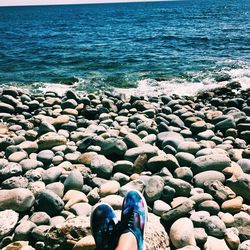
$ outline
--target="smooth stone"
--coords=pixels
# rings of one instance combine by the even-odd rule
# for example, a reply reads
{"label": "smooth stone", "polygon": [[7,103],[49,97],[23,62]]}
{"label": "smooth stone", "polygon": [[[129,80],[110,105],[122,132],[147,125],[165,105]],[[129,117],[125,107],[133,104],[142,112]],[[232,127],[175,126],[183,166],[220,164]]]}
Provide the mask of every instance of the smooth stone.
{"label": "smooth stone", "polygon": [[53,151],[49,150],[44,150],[40,151],[37,155],[37,160],[42,162],[44,165],[49,166],[47,165],[51,164],[52,161],[54,156],[55,156]]}
{"label": "smooth stone", "polygon": [[169,211],[171,208],[172,207],[165,202],[161,200],[157,200],[154,202],[153,209],[153,213],[158,216],[160,216],[165,212]]}
{"label": "smooth stone", "polygon": [[90,166],[91,164],[92,159],[98,154],[95,152],[86,152],[82,154],[78,157],[78,162],[87,166]]}
{"label": "smooth stone", "polygon": [[240,240],[238,236],[239,233],[237,229],[235,228],[228,228],[227,230],[226,228],[225,240],[230,248],[231,249],[238,249],[238,248],[240,244]]}
{"label": "smooth stone", "polygon": [[238,197],[223,202],[221,206],[221,210],[224,212],[232,213],[233,214],[241,211],[242,205],[243,205],[243,201],[242,197],[238,196]]}
{"label": "smooth stone", "polygon": [[188,197],[190,193],[192,188],[191,184],[185,181],[180,179],[176,179],[171,177],[165,177],[164,179],[164,183],[165,187],[166,185],[171,187],[175,189],[176,193],[176,195],[181,196]]}
{"label": "smooth stone", "polygon": [[124,159],[129,161],[134,162],[137,157],[142,154],[146,154],[148,158],[150,158],[157,155],[157,153],[159,149],[155,146],[153,146],[149,144],[145,144],[145,145],[137,147],[132,148],[127,150],[124,156]]}
{"label": "smooth stone", "polygon": [[168,186],[164,186],[162,193],[161,199],[164,201],[168,203],[168,202],[172,201],[173,197],[175,196],[176,192],[174,188]]}
{"label": "smooth stone", "polygon": [[2,249],[3,250],[20,250],[18,249],[23,250],[35,250],[34,248],[30,246],[28,241],[16,241],[13,243],[11,243],[7,245],[7,246]]}
{"label": "smooth stone", "polygon": [[43,167],[43,163],[39,161],[32,159],[25,159],[19,162],[20,166],[21,164],[22,170],[23,172],[27,172],[28,170],[35,169],[41,167]]}
{"label": "smooth stone", "polygon": [[192,182],[191,181],[193,178],[193,174],[190,168],[188,167],[179,167],[181,168],[177,168],[174,172],[174,177],[178,179],[181,179],[188,182]]}
{"label": "smooth stone", "polygon": [[240,159],[237,163],[239,164],[242,169],[244,173],[250,174],[250,159]]}
{"label": "smooth stone", "polygon": [[50,190],[57,194],[60,198],[62,198],[64,194],[64,187],[63,183],[59,182],[55,182],[51,183],[45,186],[47,187],[44,187],[48,190]]}
{"label": "smooth stone", "polygon": [[220,216],[221,220],[223,221],[227,228],[230,227],[232,227],[234,223],[234,216],[232,214],[228,213],[224,213],[224,214]]}
{"label": "smooth stone", "polygon": [[40,124],[39,129],[38,131],[40,135],[50,132],[56,132],[56,130],[54,126],[48,122],[44,121],[43,120]]}
{"label": "smooth stone", "polygon": [[38,146],[40,150],[46,149],[50,149],[56,146],[63,145],[65,145],[67,141],[67,139],[65,137],[54,132],[48,132],[40,137],[37,142]]}
{"label": "smooth stone", "polygon": [[12,209],[18,212],[24,212],[29,210],[33,205],[35,201],[35,198],[31,191],[27,189],[21,188],[13,188],[15,189],[7,190],[0,190],[0,210]]}
{"label": "smooth stone", "polygon": [[218,171],[210,170],[208,171],[206,171],[196,174],[193,179],[194,185],[196,187],[204,187],[204,183],[207,182],[212,182],[216,180],[218,180],[223,183],[225,182],[225,175]]}
{"label": "smooth stone", "polygon": [[142,192],[145,186],[145,185],[144,181],[140,180],[141,179],[137,179],[132,181],[131,181],[125,185],[121,186],[119,190],[119,195],[122,195],[120,196],[125,197],[126,193],[130,190],[134,189],[138,191]]}
{"label": "smooth stone", "polygon": [[218,216],[212,215],[204,221],[204,226],[208,235],[220,238],[224,237],[226,231],[226,227],[224,223]]}
{"label": "smooth stone", "polygon": [[123,156],[127,149],[127,146],[125,142],[119,139],[115,138],[108,138],[102,143],[101,148],[101,152],[103,155],[112,157],[117,156]]}
{"label": "smooth stone", "polygon": [[93,188],[87,195],[87,198],[89,202],[89,204],[94,205],[100,200],[99,189],[100,188],[95,187],[97,188]]}
{"label": "smooth stone", "polygon": [[154,172],[154,173],[157,172],[161,171],[162,168],[165,167],[169,169],[170,171],[174,171],[175,169],[179,167],[179,164],[177,160],[174,155],[168,154],[166,155],[164,154],[161,155],[152,157],[152,158],[148,160],[147,167],[148,170]]}
{"label": "smooth stone", "polygon": [[46,225],[41,225],[36,227],[32,230],[31,234],[32,232],[32,237],[37,241],[44,241],[47,233],[51,227],[52,226]]}
{"label": "smooth stone", "polygon": [[115,173],[111,179],[119,182],[121,186],[126,184],[130,181],[130,177],[129,176],[119,172]]}
{"label": "smooth stone", "polygon": [[64,185],[65,191],[72,190],[81,190],[83,185],[83,177],[80,171],[76,169],[76,170],[71,171],[70,174],[69,174],[64,182]]}
{"label": "smooth stone", "polygon": [[161,196],[164,186],[164,181],[162,177],[158,176],[154,176],[150,177],[146,184],[145,190],[144,191],[144,195],[147,202],[153,202],[159,199]]}
{"label": "smooth stone", "polygon": [[115,162],[113,168],[113,172],[120,172],[124,174],[131,175],[133,172],[133,166],[134,166],[132,162],[124,160],[120,160],[120,161]]}
{"label": "smooth stone", "polygon": [[220,181],[216,180],[217,181],[209,182],[205,182],[204,187],[205,185],[205,190],[212,195],[217,202],[221,203],[225,201],[226,200],[231,199],[236,197],[235,191],[234,193],[228,186],[224,186]]}
{"label": "smooth stone", "polygon": [[217,215],[220,210],[220,207],[218,203],[212,200],[207,200],[202,202],[201,202],[198,207],[197,209],[200,210],[204,211],[208,211],[211,215]]}
{"label": "smooth stone", "polygon": [[35,214],[34,212],[30,218],[30,221],[36,224],[37,226],[42,225],[49,225],[50,221],[50,217],[47,213],[43,212],[35,212]]}
{"label": "smooth stone", "polygon": [[213,154],[211,155],[207,155],[198,157],[192,162],[191,167],[192,170],[195,174],[198,173],[210,170],[221,171],[225,168],[230,166],[231,161],[230,160],[228,157],[222,154]]}
{"label": "smooth stone", "polygon": [[170,229],[170,239],[173,244],[176,248],[181,248],[190,245],[196,246],[196,243],[194,235],[194,229],[192,221],[189,219],[184,217],[177,220],[173,223]]}
{"label": "smooth stone", "polygon": [[52,124],[56,127],[58,127],[69,122],[70,121],[70,117],[67,115],[59,115],[58,117],[54,118],[54,121],[53,119]]}
{"label": "smooth stone", "polygon": [[201,227],[197,228],[194,228],[194,234],[195,240],[197,244],[197,245],[202,246],[204,245],[207,240],[207,236],[208,237],[206,232],[204,228],[200,228]]}
{"label": "smooth stone", "polygon": [[249,250],[250,248],[250,239],[248,240],[247,240],[241,243],[239,246],[238,250]]}
{"label": "smooth stone", "polygon": [[112,180],[110,181],[109,181],[103,184],[99,187],[99,191],[100,197],[104,197],[110,195],[118,193],[119,189],[120,189],[120,185],[119,182],[115,181],[116,180]]}
{"label": "smooth stone", "polygon": [[27,241],[31,240],[31,232],[36,226],[37,225],[28,220],[24,221],[23,221],[15,228],[14,235],[14,241]]}
{"label": "smooth stone", "polygon": [[189,153],[194,155],[199,151],[201,147],[200,146],[197,142],[188,141],[184,141],[182,142],[178,145],[177,152],[184,152]]}
{"label": "smooth stone", "polygon": [[139,173],[143,172],[147,164],[148,158],[146,154],[141,154],[135,159],[134,164],[134,173],[141,174]]}
{"label": "smooth stone", "polygon": [[58,181],[60,176],[61,176],[62,172],[62,170],[60,168],[56,167],[52,167],[48,169],[43,172],[42,177],[43,182],[46,184],[52,183]]}
{"label": "smooth stone", "polygon": [[230,249],[227,245],[224,239],[219,239],[215,237],[211,236],[208,236],[208,238],[204,246],[204,250],[213,250],[217,249],[222,250],[230,250]]}
{"label": "smooth stone", "polygon": [[81,239],[74,245],[73,250],[95,250],[96,248],[95,241],[92,235],[87,235],[89,236],[86,236]]}
{"label": "smooth stone", "polygon": [[141,146],[145,143],[143,143],[141,138],[137,135],[133,133],[128,133],[123,139],[123,140],[126,144],[128,148],[132,148]]}
{"label": "smooth stone", "polygon": [[201,120],[203,121],[197,121],[191,124],[190,129],[192,132],[192,133],[197,134],[203,132],[207,130],[207,123],[206,125],[205,121]]}
{"label": "smooth stone", "polygon": [[0,211],[0,239],[1,239],[12,232],[14,229],[17,223],[19,218],[19,214],[13,210],[7,209],[3,211]]}
{"label": "smooth stone", "polygon": [[46,212],[49,216],[53,216],[57,215],[62,211],[64,207],[64,203],[62,199],[56,194],[53,191],[49,190],[44,190],[46,191],[39,192],[41,193],[37,196],[35,204],[35,208],[37,211],[41,211]]}
{"label": "smooth stone", "polygon": [[45,190],[45,183],[41,181],[33,181],[35,182],[30,182],[28,186],[28,189],[32,192],[35,197],[36,197],[40,194],[39,193]]}
{"label": "smooth stone", "polygon": [[185,152],[178,152],[175,156],[178,162],[181,167],[190,167],[192,162],[195,158],[196,157],[192,154]]}
{"label": "smooth stone", "polygon": [[81,202],[79,203],[77,203],[71,206],[69,211],[73,213],[78,216],[90,216],[92,210],[92,206],[90,204]]}
{"label": "smooth stone", "polygon": [[20,164],[18,163],[11,162],[13,163],[11,163],[9,162],[5,164],[4,163],[0,170],[0,181],[2,181],[9,178],[14,176],[18,176],[22,174],[22,168]]}
{"label": "smooth stone", "polygon": [[191,199],[184,201],[180,206],[171,209],[171,210],[168,211],[163,213],[161,217],[161,218],[165,223],[169,223],[173,222],[182,217],[184,217],[190,213],[188,212],[191,212],[195,204]]}
{"label": "smooth stone", "polygon": [[205,211],[196,211],[198,212],[193,212],[190,217],[190,218],[193,222],[195,227],[204,227],[205,223],[206,220],[209,219],[210,215],[209,212]]}
{"label": "smooth stone", "polygon": [[213,199],[212,195],[211,195],[207,193],[195,193],[197,194],[193,194],[190,198],[191,199],[197,204],[195,205],[198,205],[203,202],[209,200],[213,200]]}
{"label": "smooth stone", "polygon": [[229,179],[227,179],[226,184],[229,187],[239,196],[243,197],[243,199],[250,200],[250,175],[246,174],[243,174],[239,176],[235,178],[236,177],[233,177]]}
{"label": "smooth stone", "polygon": [[71,190],[67,191],[63,198],[63,202],[64,200],[66,203],[64,208],[67,210],[69,210],[71,207],[72,206],[77,203],[83,202],[88,203],[88,199],[86,195],[82,192],[77,190]]}
{"label": "smooth stone", "polygon": [[52,226],[56,226],[65,222],[65,218],[62,216],[55,216],[50,219],[50,224],[49,222],[50,226],[54,227]]}
{"label": "smooth stone", "polygon": [[91,162],[91,166],[90,167],[94,174],[95,172],[99,177],[109,179],[111,177],[113,169],[113,162],[107,159],[105,156],[101,155],[96,155],[92,160]]}
{"label": "smooth stone", "polygon": [[100,199],[100,202],[103,202],[109,204],[112,208],[116,210],[120,210],[122,209],[123,197],[119,195],[109,195],[105,197]]}
{"label": "smooth stone", "polygon": [[9,161],[12,162],[19,162],[27,158],[27,153],[24,151],[18,151],[20,152],[15,152],[11,154],[8,158]]}
{"label": "smooth stone", "polygon": [[27,178],[20,176],[15,176],[10,178],[9,178],[2,182],[1,187],[2,189],[6,189],[23,188],[27,188],[29,183]]}

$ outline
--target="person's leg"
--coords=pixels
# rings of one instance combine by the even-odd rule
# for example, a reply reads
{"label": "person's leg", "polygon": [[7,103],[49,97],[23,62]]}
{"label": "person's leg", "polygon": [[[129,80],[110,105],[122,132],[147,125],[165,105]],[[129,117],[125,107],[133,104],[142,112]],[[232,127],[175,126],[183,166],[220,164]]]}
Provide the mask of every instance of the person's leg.
{"label": "person's leg", "polygon": [[119,239],[118,244],[115,250],[138,250],[136,237],[135,237],[133,233],[129,232],[127,233],[125,233],[121,235]]}
{"label": "person's leg", "polygon": [[116,225],[118,221],[114,212],[114,211],[111,206],[105,203],[98,203],[93,209],[90,220],[91,228],[93,237],[94,237],[96,245],[96,250],[110,250],[115,249],[115,247],[117,243],[117,238],[115,234],[116,229]]}
{"label": "person's leg", "polygon": [[126,195],[123,202],[121,218],[121,236],[118,242],[118,246],[117,246],[116,250],[145,250],[144,233],[144,228],[147,221],[148,211],[146,202],[142,194],[136,190],[129,190]]}

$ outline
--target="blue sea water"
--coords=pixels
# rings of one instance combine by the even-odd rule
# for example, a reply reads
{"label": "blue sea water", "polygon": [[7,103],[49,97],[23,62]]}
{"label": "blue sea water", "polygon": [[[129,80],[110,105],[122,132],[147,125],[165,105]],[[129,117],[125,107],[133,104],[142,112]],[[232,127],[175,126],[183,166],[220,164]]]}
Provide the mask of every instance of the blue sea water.
{"label": "blue sea water", "polygon": [[127,92],[133,90],[139,94],[149,93],[176,92],[187,94],[192,93],[196,90],[223,84],[230,80],[240,80],[243,86],[250,87],[250,0],[194,0],[187,1],[105,4],[25,7],[0,7],[0,86],[12,85],[24,87],[34,90],[56,89],[61,90],[69,88],[86,91],[113,89]]}

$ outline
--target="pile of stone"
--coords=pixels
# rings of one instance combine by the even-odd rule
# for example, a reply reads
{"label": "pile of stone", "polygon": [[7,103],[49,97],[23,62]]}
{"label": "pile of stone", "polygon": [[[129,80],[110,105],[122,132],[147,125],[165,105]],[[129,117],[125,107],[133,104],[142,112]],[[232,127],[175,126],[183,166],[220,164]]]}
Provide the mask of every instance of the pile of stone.
{"label": "pile of stone", "polygon": [[190,250],[194,249],[217,250],[235,249],[250,250],[250,90],[243,90],[239,83],[233,82],[225,87],[198,94],[192,97],[174,95],[153,97],[129,96],[107,92],[99,95],[93,94],[82,95],[69,90],[63,97],[51,91],[44,94],[31,94],[23,90],[11,88],[3,89],[0,98],[0,248],[5,250],[18,249],[34,249],[38,250],[53,249],[96,249],[90,228],[90,216],[92,208],[95,204],[102,201],[111,205],[119,216],[124,196],[129,189],[136,189],[143,192],[149,208],[149,219],[145,237],[148,250],[161,249],[175,249]]}

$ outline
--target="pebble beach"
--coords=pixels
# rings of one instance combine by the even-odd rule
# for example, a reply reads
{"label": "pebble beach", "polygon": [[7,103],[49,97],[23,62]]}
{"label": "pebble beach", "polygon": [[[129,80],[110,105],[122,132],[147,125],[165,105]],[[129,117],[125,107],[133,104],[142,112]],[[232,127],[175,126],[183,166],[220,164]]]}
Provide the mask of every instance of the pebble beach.
{"label": "pebble beach", "polygon": [[19,88],[3,88],[0,92],[0,249],[7,250],[60,250],[94,250],[95,246],[90,227],[90,216],[93,206],[99,202],[105,202],[111,205],[119,217],[124,196],[128,190],[135,189],[142,192],[147,202],[149,213],[149,219],[145,234],[146,250],[250,250],[250,89],[242,89],[240,82],[230,82],[226,86],[199,93],[193,96],[166,95],[152,96],[140,96],[106,92],[95,94],[89,94],[68,90],[63,96],[51,91],[41,94],[34,94]]}

